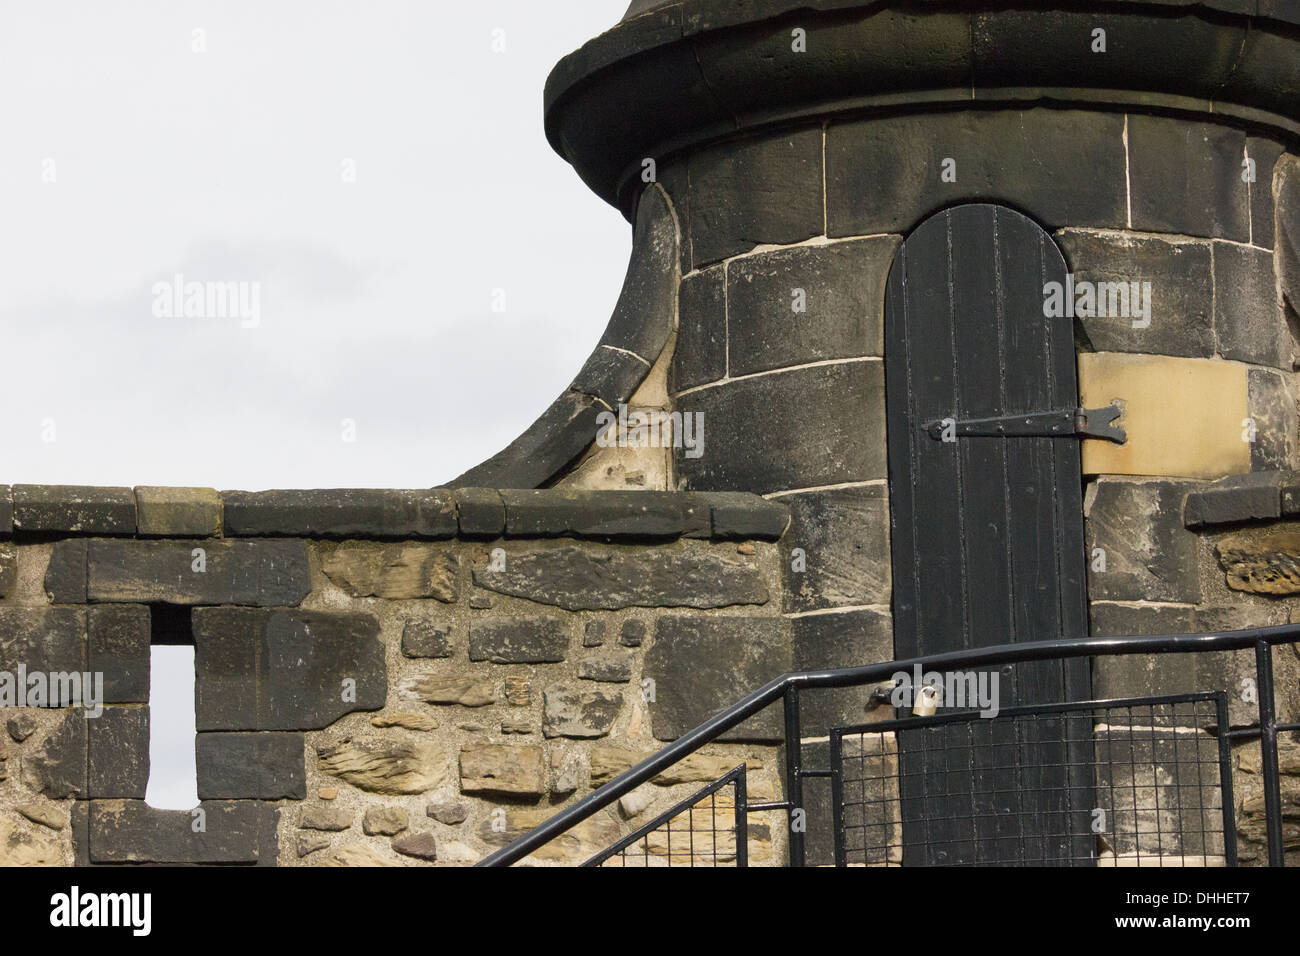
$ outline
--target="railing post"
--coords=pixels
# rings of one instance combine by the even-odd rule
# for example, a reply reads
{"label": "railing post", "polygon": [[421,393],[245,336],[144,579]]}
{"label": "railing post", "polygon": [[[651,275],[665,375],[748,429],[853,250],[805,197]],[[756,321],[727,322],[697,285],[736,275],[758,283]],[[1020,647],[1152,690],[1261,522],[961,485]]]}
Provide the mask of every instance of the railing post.
{"label": "railing post", "polygon": [[789,862],[791,867],[803,867],[805,863],[805,848],[804,833],[807,823],[802,800],[802,749],[798,693],[796,686],[792,685],[785,690],[783,701],[786,750],[786,793],[790,807],[788,815]]}
{"label": "railing post", "polygon": [[1281,801],[1277,746],[1277,733],[1274,709],[1273,673],[1270,644],[1260,639],[1255,645],[1256,659],[1256,681],[1260,726],[1261,765],[1264,789],[1269,867],[1280,867],[1284,865],[1284,851],[1281,812]]}

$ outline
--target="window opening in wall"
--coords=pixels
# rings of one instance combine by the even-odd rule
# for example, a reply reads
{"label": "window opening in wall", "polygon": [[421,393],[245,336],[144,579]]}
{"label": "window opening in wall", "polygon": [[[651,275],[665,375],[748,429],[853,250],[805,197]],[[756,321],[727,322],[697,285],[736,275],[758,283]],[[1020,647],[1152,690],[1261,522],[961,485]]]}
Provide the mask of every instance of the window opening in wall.
{"label": "window opening in wall", "polygon": [[146,797],[147,805],[158,809],[189,810],[198,805],[195,747],[196,724],[195,701],[195,651],[190,607],[156,604],[151,607],[150,716],[150,769]]}

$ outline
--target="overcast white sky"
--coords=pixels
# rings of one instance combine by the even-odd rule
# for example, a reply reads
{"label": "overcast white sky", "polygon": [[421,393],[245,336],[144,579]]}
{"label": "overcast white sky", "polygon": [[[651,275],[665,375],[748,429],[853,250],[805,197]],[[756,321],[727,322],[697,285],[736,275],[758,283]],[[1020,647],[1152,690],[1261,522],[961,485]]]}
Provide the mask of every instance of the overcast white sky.
{"label": "overcast white sky", "polygon": [[[493,454],[517,435],[566,387],[600,337],[619,291],[632,241],[627,222],[588,191],[544,140],[541,103],[545,76],[560,57],[618,21],[627,0],[324,0],[0,0],[0,348],[0,483],[192,485],[231,489],[435,486]],[[177,808],[193,806],[193,704],[186,681],[193,657],[167,647],[155,667],[152,804]],[[154,287],[180,273],[187,281],[260,283],[260,324],[247,329],[238,317],[160,318],[154,314]],[[505,312],[491,308],[497,289],[504,290]],[[355,422],[355,441],[345,441],[344,420]]]}
{"label": "overcast white sky", "polygon": [[[545,77],[558,58],[619,20],[626,0],[447,2],[443,0],[189,0],[0,0],[0,209],[0,321],[4,326],[0,411],[0,482],[193,485],[254,490],[281,487],[429,487],[449,480],[510,442],[567,385],[598,340],[617,296],[630,250],[630,226],[582,185],[544,140],[541,103]],[[237,318],[155,318],[153,285],[180,273],[188,280],[260,282],[261,325],[244,329]],[[505,313],[491,311],[495,289],[505,290]],[[506,53],[492,52],[495,30],[504,30]],[[343,419],[355,421],[355,442],[343,441]],[[344,161],[354,162],[356,183],[343,182]],[[195,29],[202,30],[207,52],[194,53]]]}

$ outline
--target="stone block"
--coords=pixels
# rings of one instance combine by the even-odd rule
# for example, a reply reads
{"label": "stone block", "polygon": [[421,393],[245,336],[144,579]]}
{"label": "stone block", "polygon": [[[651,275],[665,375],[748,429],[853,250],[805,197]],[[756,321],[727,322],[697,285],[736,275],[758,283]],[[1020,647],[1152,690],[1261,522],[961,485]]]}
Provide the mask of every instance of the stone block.
{"label": "stone block", "polygon": [[788,612],[810,611],[839,606],[889,603],[891,595],[891,555],[889,541],[889,503],[884,484],[805,492],[784,496],[780,500],[791,512],[790,528],[782,542],[782,573],[784,585],[784,610]]}
{"label": "stone block", "polygon": [[391,841],[391,845],[394,850],[402,855],[429,862],[437,861],[437,840],[434,834],[427,832],[411,832],[398,835]]}
{"label": "stone block", "polygon": [[646,632],[645,622],[637,619],[629,619],[623,623],[620,629],[620,644],[626,647],[639,647],[643,644]]}
{"label": "stone block", "polygon": [[15,673],[19,665],[24,665],[28,673],[83,672],[87,669],[86,634],[86,612],[81,609],[0,607],[0,671]]}
{"label": "stone block", "polygon": [[540,798],[545,792],[545,778],[542,747],[535,745],[469,743],[462,746],[459,758],[461,792],[467,794],[499,794]]}
{"label": "stone block", "polygon": [[1220,539],[1215,548],[1219,563],[1225,573],[1227,586],[1233,590],[1245,593],[1269,595],[1275,597],[1300,594],[1300,536],[1288,526],[1277,530],[1249,531],[1231,535]]}
{"label": "stone block", "polygon": [[106,706],[99,717],[87,720],[88,744],[88,796],[92,798],[133,799],[143,801],[149,778],[150,756],[149,707],[140,705]]}
{"label": "stone block", "polygon": [[0,536],[9,536],[13,530],[13,502],[12,487],[8,485],[0,485]]}
{"label": "stone block", "polygon": [[[578,866],[622,837],[622,829],[613,810],[607,809],[595,814],[541,847],[526,859],[530,862],[538,861]],[[478,827],[477,835],[484,843],[495,849],[502,847],[540,825],[555,814],[552,807],[505,807],[505,829],[501,830],[496,819],[487,818]]]}
{"label": "stone block", "polygon": [[305,752],[304,735],[297,733],[201,733],[196,736],[196,757],[199,799],[254,799],[271,800],[290,799],[301,800],[306,798]]}
{"label": "stone block", "polygon": [[781,539],[790,523],[790,513],[785,504],[779,501],[768,501],[752,494],[725,492],[716,492],[702,497],[708,501],[711,513],[712,537],[716,540],[755,540],[776,541]]}
{"label": "stone block", "polygon": [[608,735],[622,710],[623,696],[621,691],[561,684],[549,687],[544,691],[543,732],[547,738],[560,737],[583,739],[603,737]]}
{"label": "stone block", "polygon": [[207,605],[293,606],[299,604],[311,589],[307,544],[299,541],[156,540],[93,539],[87,543],[87,598],[94,603],[164,603],[180,605]]}
{"label": "stone block", "polygon": [[1275,237],[1275,207],[1273,195],[1274,174],[1277,162],[1285,151],[1283,146],[1271,140],[1249,136],[1247,140],[1247,155],[1255,162],[1256,181],[1249,184],[1251,201],[1252,245],[1270,249],[1274,249]]}
{"label": "stone block", "polygon": [[589,545],[532,550],[509,556],[504,571],[474,569],[473,580],[478,587],[569,610],[614,610],[629,607],[682,607],[709,608],[766,603],[770,595],[754,563],[723,557],[709,550],[680,543],[664,547],[640,548]]}
{"label": "stone block", "polygon": [[318,545],[322,566],[328,578],[352,597],[377,597],[389,599],[413,599],[432,598],[448,604],[457,601],[459,563],[456,553],[450,547],[413,543],[386,544],[364,541],[347,541],[338,544],[326,543]]}
{"label": "stone block", "polygon": [[1274,190],[1276,207],[1275,216],[1275,264],[1282,298],[1288,320],[1294,328],[1300,321],[1300,157],[1286,153],[1278,162],[1275,173]]}
{"label": "stone block", "polygon": [[[830,124],[825,137],[827,234],[833,237],[907,233],[931,213],[960,201],[1017,199],[1017,206],[1050,228],[1069,226],[1123,228],[1127,217],[1123,115],[1039,108],[1026,110],[964,111],[845,121]],[[955,161],[956,182],[944,181],[945,160]],[[1076,173],[1081,168],[1090,171],[1082,180]],[[1059,188],[1063,181],[1072,182],[1072,189]]]}
{"label": "stone block", "polygon": [[299,823],[300,829],[328,832],[340,832],[350,829],[354,815],[352,810],[341,807],[318,805],[311,805],[303,808]]}
{"label": "stone block", "polygon": [[[850,611],[802,616],[791,620],[793,639],[793,669],[797,671],[853,667],[893,660],[892,614],[884,610],[862,609]],[[801,732],[804,737],[826,736],[830,728],[865,722],[871,718],[869,699],[874,687],[864,686],[812,691],[801,695]]]}
{"label": "stone block", "polygon": [[473,676],[452,674],[432,675],[426,674],[405,678],[399,686],[399,698],[403,700],[417,700],[436,705],[459,705],[469,707],[480,707],[492,704],[497,700],[492,681]]}
{"label": "stone block", "polygon": [[414,620],[406,622],[402,632],[401,647],[403,655],[411,658],[424,659],[447,658],[452,656],[452,647],[449,626],[437,625],[430,621]]}
{"label": "stone block", "polygon": [[788,245],[817,236],[823,232],[822,131],[817,127],[747,140],[726,143],[694,153],[689,160],[689,194],[686,201],[691,269],[697,269],[765,244]]}
{"label": "stone block", "polygon": [[277,808],[272,804],[249,801],[207,801],[200,804],[205,825],[201,830],[194,826],[194,811],[172,811],[155,809],[138,800],[97,800],[90,803],[88,823],[90,862],[95,863],[152,863],[175,864],[264,863],[274,860]]}
{"label": "stone block", "polygon": [[105,702],[114,704],[129,703],[147,703],[149,699],[151,650],[150,608],[142,605],[113,605],[109,606],[93,606],[88,609],[88,658],[90,671],[103,674]]}
{"label": "stone block", "polygon": [[1253,440],[1249,443],[1251,466],[1254,471],[1271,471],[1292,469],[1296,463],[1297,407],[1281,373],[1269,369],[1251,368],[1247,374],[1249,414],[1253,429]]}
{"label": "stone block", "polygon": [[498,538],[505,532],[505,510],[504,503],[498,491],[489,489],[457,489],[453,493],[457,514],[460,536],[468,538]]}
{"label": "stone block", "polygon": [[1086,530],[1089,569],[1088,592],[1093,600],[1186,602],[1198,603],[1201,593],[1198,566],[1198,537],[1185,529],[1179,513],[1184,498],[1198,485],[1189,482],[1117,480],[1102,478],[1091,487],[1088,499]]}
{"label": "stone block", "polygon": [[88,721],[81,710],[69,710],[64,712],[62,719],[41,742],[22,758],[21,781],[28,789],[51,799],[60,800],[72,797],[84,798],[88,791],[87,781],[88,759]]}
{"label": "stone block", "polygon": [[404,539],[451,538],[457,534],[457,520],[450,492],[443,490],[393,490],[342,489],[338,490],[300,490],[255,492],[231,491],[223,492],[226,534],[232,536],[270,536],[390,538]]}
{"label": "stone block", "polygon": [[137,514],[138,532],[141,536],[202,538],[219,536],[222,532],[222,520],[223,508],[221,496],[213,489],[201,488],[176,488],[143,486],[134,489]]}
{"label": "stone block", "polygon": [[601,620],[593,620],[586,623],[584,627],[583,647],[598,647],[603,646],[604,642],[605,628],[605,622]]}
{"label": "stone block", "polygon": [[1208,485],[1196,485],[1187,496],[1184,507],[1184,523],[1191,528],[1273,519],[1281,515],[1281,486],[1287,473],[1273,471],[1230,476]]}
{"label": "stone block", "polygon": [[500,664],[525,663],[553,663],[565,660],[570,638],[567,621],[555,618],[522,618],[518,619],[471,623],[468,658],[472,661],[489,661]]}
{"label": "stone block", "polygon": [[131,535],[136,533],[136,510],[134,492],[128,488],[64,486],[16,485],[13,489],[13,528],[26,532],[54,532],[84,534]]}
{"label": "stone block", "polygon": [[87,604],[87,567],[88,541],[84,539],[66,539],[55,542],[44,581],[44,589],[53,604]]}
{"label": "stone block", "polygon": [[821,361],[883,355],[883,316],[885,283],[900,239],[887,236],[820,245],[804,246],[747,256],[727,266],[727,331],[729,375],[735,376]]}
{"label": "stone block", "polygon": [[630,491],[567,491],[563,490],[519,491],[502,491],[506,512],[506,533],[518,537],[591,537],[676,538],[695,524],[685,510],[696,502],[676,492]]}
{"label": "stone block", "polygon": [[12,545],[0,545],[0,599],[4,598],[16,588],[17,578],[18,552]]}
{"label": "stone block", "polygon": [[364,812],[362,825],[364,834],[371,836],[375,835],[392,836],[407,829],[409,824],[407,812],[404,808],[396,807],[370,807]]}
{"label": "stone block", "polygon": [[[1076,282],[1074,299],[1078,320],[1093,351],[1139,352],[1175,356],[1208,358],[1214,356],[1216,344],[1212,319],[1214,296],[1211,245],[1207,242],[1181,242],[1158,236],[1140,236],[1129,233],[1063,229],[1057,236]],[[1087,315],[1078,309],[1082,288],[1096,290],[1092,303],[1084,300]],[[1133,300],[1132,284],[1137,283],[1142,302]],[[1141,315],[1141,305],[1149,306],[1149,315]],[[1150,298],[1143,290],[1149,282]]]}
{"label": "stone block", "polygon": [[387,675],[377,619],[367,614],[219,608],[199,608],[194,611],[197,729],[201,731],[230,730],[321,730],[347,713],[382,709],[387,695]]}
{"label": "stone block", "polygon": [[1096,439],[1083,440],[1082,465],[1084,474],[1156,475],[1191,478],[1216,478],[1251,471],[1251,444],[1245,439],[1247,411],[1247,369],[1242,365],[1222,361],[1113,353],[1085,353],[1079,355],[1080,397],[1085,408],[1104,407],[1117,400],[1123,403],[1124,413],[1118,424],[1128,433],[1124,446]]}
{"label": "stone block", "polygon": [[674,393],[723,379],[727,372],[727,315],[725,266],[718,265],[687,276],[681,280],[679,298],[679,326],[671,373],[671,388]]}
{"label": "stone block", "polygon": [[317,748],[318,770],[322,773],[333,775],[366,792],[388,795],[419,794],[448,785],[452,779],[450,756],[438,743],[427,741],[397,740],[386,738],[352,738],[336,745]]}
{"label": "stone block", "polygon": [[[784,619],[762,618],[664,616],[657,621],[654,641],[646,655],[642,673],[653,682],[654,700],[649,703],[654,736],[660,740],[674,740],[770,680],[794,669],[790,622]],[[781,708],[772,706],[726,734],[723,739],[742,740],[776,740],[782,738]]]}
{"label": "stone block", "polygon": [[1292,343],[1277,302],[1272,252],[1217,241],[1214,245],[1215,323],[1219,352],[1224,358],[1290,370],[1292,362]]}
{"label": "stone block", "polygon": [[675,465],[685,488],[706,491],[749,491],[757,494],[886,478],[883,366],[879,361],[867,360],[809,367],[737,380],[684,395],[677,404],[683,413],[703,413],[708,437],[702,457],[692,458],[675,449]]}
{"label": "stone block", "polygon": [[578,675],[579,679],[609,683],[629,683],[632,675],[632,657],[625,654],[621,656],[607,656],[587,659],[579,663]]}
{"label": "stone block", "polygon": [[1135,230],[1231,240],[1244,243],[1250,240],[1250,191],[1241,176],[1246,144],[1244,132],[1216,123],[1196,123],[1181,119],[1134,113],[1128,116],[1129,181],[1131,190],[1132,226]]}

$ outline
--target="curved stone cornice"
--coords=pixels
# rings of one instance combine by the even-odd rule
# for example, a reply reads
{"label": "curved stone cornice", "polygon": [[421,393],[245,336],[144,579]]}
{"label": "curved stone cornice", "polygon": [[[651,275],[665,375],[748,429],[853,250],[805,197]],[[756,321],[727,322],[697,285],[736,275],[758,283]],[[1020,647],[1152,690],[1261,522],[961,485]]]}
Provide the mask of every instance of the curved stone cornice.
{"label": "curved stone cornice", "polygon": [[543,486],[590,447],[596,439],[598,415],[629,400],[657,361],[673,330],[677,283],[680,271],[679,232],[676,217],[662,186],[645,188],[638,205],[631,260],[617,304],[601,340],[573,382],[523,434],[495,456],[455,479],[455,486],[512,489],[534,489]]}
{"label": "curved stone cornice", "polygon": [[[642,163],[755,128],[846,113],[947,108],[976,105],[1091,104],[1114,110],[1162,111],[1215,117],[1294,141],[1300,138],[1300,4],[1285,0],[1042,0],[1036,3],[923,0],[687,0],[664,4],[638,0],[623,22],[560,61],[548,79],[545,98],[547,136],[593,190],[629,215],[641,186]],[[791,52],[791,30],[806,30],[806,53]],[[1107,52],[1091,52],[1093,29],[1106,30]]]}

